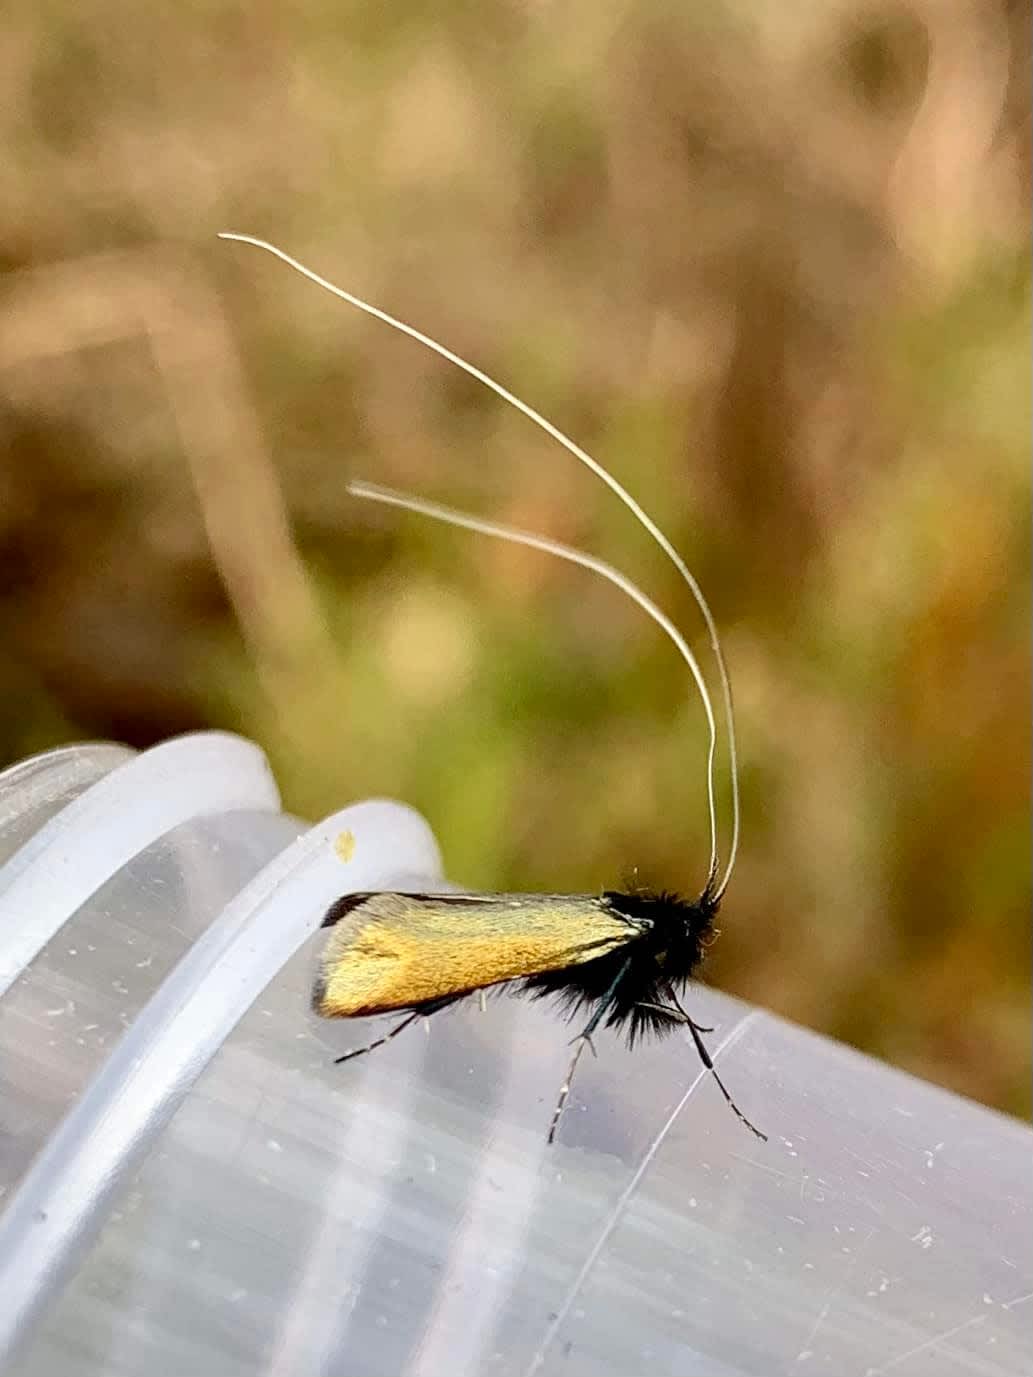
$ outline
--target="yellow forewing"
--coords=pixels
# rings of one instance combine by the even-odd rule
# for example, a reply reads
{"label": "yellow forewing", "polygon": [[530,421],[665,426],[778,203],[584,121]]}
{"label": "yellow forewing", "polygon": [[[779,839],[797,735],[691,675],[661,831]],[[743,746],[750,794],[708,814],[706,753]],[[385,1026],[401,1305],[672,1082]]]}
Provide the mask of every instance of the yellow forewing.
{"label": "yellow forewing", "polygon": [[316,1011],[326,1017],[346,1017],[383,1012],[594,959],[638,936],[638,925],[611,912],[597,896],[523,894],[424,896],[385,893],[370,895],[338,921],[327,943],[313,1001]]}

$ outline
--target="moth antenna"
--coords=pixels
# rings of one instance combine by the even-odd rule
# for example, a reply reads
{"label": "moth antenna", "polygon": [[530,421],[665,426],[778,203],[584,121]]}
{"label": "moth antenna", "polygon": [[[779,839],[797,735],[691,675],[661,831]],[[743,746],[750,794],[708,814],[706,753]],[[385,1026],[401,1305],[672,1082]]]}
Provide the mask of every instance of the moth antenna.
{"label": "moth antenna", "polygon": [[[713,711],[698,662],[682,634],[666,614],[627,576],[610,564],[588,553],[545,536],[484,518],[417,496],[404,493],[379,485],[357,480],[347,483],[347,491],[353,496],[410,511],[450,525],[544,552],[596,573],[616,586],[643,609],[668,636],[686,663],[701,693],[710,729],[714,733]],[[712,788],[712,774],[708,774],[708,798],[710,809],[712,856],[716,850],[715,806]]]}
{"label": "moth antenna", "polygon": [[[733,871],[739,845],[740,815],[737,751],[731,685],[714,618],[697,580],[668,538],[621,483],[602,465],[542,415],[480,369],[424,333],[327,280],[279,248],[253,236],[223,231],[218,237],[251,245],[272,254],[322,289],[424,345],[471,376],[531,420],[599,478],[631,512],[673,564],[691,592],[703,618],[719,674],[727,732],[732,801],[732,834],[728,861],[716,888],[714,884],[718,868],[714,790],[714,761],[716,749],[716,729],[708,692],[693,659],[690,664],[705,707],[710,735],[707,770],[707,790],[711,819],[711,857],[706,889],[718,900],[723,894]],[[500,534],[509,528],[490,529],[492,522],[479,527],[470,524],[475,518],[452,512],[453,524],[515,540],[518,533]],[[536,547],[569,559],[574,552],[567,547],[544,542]],[[520,531],[517,543],[531,544],[530,534]],[[600,564],[583,564],[603,572]]]}

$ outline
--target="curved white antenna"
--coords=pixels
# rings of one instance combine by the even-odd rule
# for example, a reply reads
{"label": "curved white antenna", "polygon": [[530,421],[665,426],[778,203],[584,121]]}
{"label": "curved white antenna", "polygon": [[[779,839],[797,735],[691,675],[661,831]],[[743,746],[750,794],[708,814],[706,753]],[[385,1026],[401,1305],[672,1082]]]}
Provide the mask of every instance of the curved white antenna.
{"label": "curved white antenna", "polygon": [[[218,237],[248,244],[271,253],[303,276],[333,295],[412,338],[465,372],[515,408],[554,439],[605,483],[632,513],[672,562],[689,588],[703,617],[719,674],[727,727],[732,799],[733,824],[729,858],[720,882],[713,891],[714,898],[720,898],[728,884],[736,859],[739,841],[740,817],[737,752],[731,686],[715,623],[708,604],[695,578],[681,557],[662,531],[618,480],[595,459],[539,413],[477,367],[422,332],[327,280],[274,245],[252,236],[223,231]],[[703,695],[710,729],[708,760],[708,797],[711,801],[711,834],[715,837],[713,769],[716,744],[716,731],[707,693],[697,669],[695,677]],[[712,849],[708,883],[710,888],[717,872],[716,844]]]}
{"label": "curved white antenna", "polygon": [[[411,511],[438,521],[550,554],[596,573],[618,587],[642,608],[667,634],[687,664],[701,694],[711,734],[710,752],[712,756],[715,726],[711,702],[698,662],[681,633],[663,611],[622,572],[595,556],[545,536],[479,517],[445,505],[364,481],[351,481],[345,487],[354,496]],[[716,855],[716,816],[712,771],[708,771],[708,796],[712,866]]]}

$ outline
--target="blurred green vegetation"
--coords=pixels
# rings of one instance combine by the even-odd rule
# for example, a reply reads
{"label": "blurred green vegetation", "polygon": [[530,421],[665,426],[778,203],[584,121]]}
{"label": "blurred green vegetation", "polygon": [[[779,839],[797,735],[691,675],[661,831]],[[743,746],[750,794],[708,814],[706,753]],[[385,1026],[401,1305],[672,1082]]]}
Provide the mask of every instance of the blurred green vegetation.
{"label": "blurred green vegetation", "polygon": [[742,850],[709,974],[716,983],[995,1106],[1027,1114],[1030,1082],[1029,639],[1029,6],[1008,2],[672,6],[653,0],[607,5],[202,5],[133,9],[105,0],[68,5],[9,0],[4,15],[5,194],[0,204],[0,620],[0,751],[5,762],[74,738],[108,737],[143,746],[185,729],[216,725],[252,735],[270,754],[290,808],[311,818],[371,793],[410,800],[435,826],[452,878],[476,887],[594,890],[629,876],[694,891],[707,866],[703,718],[679,661],[652,625],[605,584],[563,564],[352,501],[343,486],[351,474],[412,490],[589,547],[631,573],[695,634],[698,620],[678,577],[609,494],[527,422],[436,358],[331,300],[266,256],[213,238],[221,228],[257,233],[445,341],[529,400],[615,471],[656,517],[694,568],[722,628],[738,703],[744,810]]}

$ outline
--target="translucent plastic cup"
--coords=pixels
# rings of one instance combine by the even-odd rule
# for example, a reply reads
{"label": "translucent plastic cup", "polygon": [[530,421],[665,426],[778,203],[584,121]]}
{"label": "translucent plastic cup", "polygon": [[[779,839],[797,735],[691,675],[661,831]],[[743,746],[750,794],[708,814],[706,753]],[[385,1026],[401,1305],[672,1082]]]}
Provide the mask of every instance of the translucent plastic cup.
{"label": "translucent plastic cup", "polygon": [[214,732],[180,739],[138,756],[104,745],[53,753],[0,776],[0,1041],[4,1071],[0,1149],[0,1354],[17,1374],[339,1374],[343,1377],[536,1373],[723,1377],[788,1373],[1012,1377],[1033,1372],[1033,1133],[1027,1128],[702,987],[687,993],[735,1099],[770,1138],[759,1143],[732,1115],[685,1037],[628,1051],[604,1034],[581,1063],[556,1145],[544,1137],[569,1057],[570,1029],[545,1005],[496,996],[437,1015],[367,1057],[335,1067],[333,1057],[384,1030],[384,1021],[323,1022],[308,1007],[324,909],[337,895],[357,888],[442,888],[439,854],[426,824],[402,804],[359,803],[310,829],[281,813],[266,763],[251,744]]}

